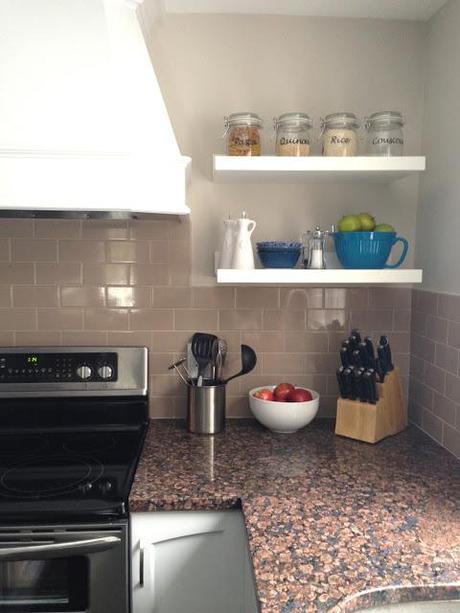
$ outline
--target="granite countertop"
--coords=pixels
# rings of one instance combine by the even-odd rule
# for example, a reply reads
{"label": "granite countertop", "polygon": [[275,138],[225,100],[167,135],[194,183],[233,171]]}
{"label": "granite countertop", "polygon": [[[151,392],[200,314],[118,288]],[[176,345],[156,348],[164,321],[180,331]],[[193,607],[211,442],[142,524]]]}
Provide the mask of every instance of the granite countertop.
{"label": "granite countertop", "polygon": [[408,591],[395,589],[391,586],[413,586],[411,598],[460,597],[460,462],[413,426],[374,446],[334,436],[331,422],[317,421],[294,435],[276,435],[250,421],[229,422],[225,433],[210,437],[188,434],[182,422],[158,421],[151,424],[130,497],[131,511],[225,509],[241,506],[246,522],[261,612],[268,613],[331,611],[349,611],[378,602],[400,601]]}

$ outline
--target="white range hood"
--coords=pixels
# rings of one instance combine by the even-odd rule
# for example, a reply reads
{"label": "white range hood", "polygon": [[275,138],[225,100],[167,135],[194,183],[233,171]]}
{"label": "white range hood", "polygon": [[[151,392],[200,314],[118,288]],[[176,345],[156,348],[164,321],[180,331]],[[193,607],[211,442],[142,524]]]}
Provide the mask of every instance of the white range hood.
{"label": "white range hood", "polygon": [[99,216],[142,216],[150,214],[189,214],[186,199],[187,170],[191,159],[181,155],[148,53],[136,12],[142,0],[0,0],[0,216],[77,216],[84,214]]}

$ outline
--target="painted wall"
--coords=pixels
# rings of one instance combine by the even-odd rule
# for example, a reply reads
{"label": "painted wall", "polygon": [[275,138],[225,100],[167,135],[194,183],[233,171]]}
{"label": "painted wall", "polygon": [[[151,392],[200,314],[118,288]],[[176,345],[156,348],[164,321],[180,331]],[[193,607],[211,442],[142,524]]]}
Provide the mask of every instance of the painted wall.
{"label": "painted wall", "polygon": [[459,249],[460,217],[460,158],[458,146],[460,139],[460,114],[459,110],[460,82],[459,58],[460,54],[460,1],[450,0],[429,23],[425,47],[424,69],[425,73],[425,98],[423,128],[423,150],[427,157],[428,170],[421,179],[419,207],[417,218],[417,238],[416,259],[417,265],[424,269],[424,285],[426,289],[460,294]]}
{"label": "painted wall", "polygon": [[[418,178],[409,178],[390,186],[346,185],[217,185],[212,182],[212,153],[225,151],[223,117],[231,112],[250,111],[259,113],[265,121],[263,136],[263,153],[273,152],[272,117],[288,111],[307,111],[314,120],[314,135],[319,136],[319,117],[340,110],[354,112],[361,118],[372,112],[385,109],[401,110],[406,118],[406,153],[420,154],[422,120],[422,49],[425,25],[420,23],[376,20],[346,20],[272,16],[230,16],[168,15],[147,26],[151,55],[182,152],[193,157],[193,172],[190,199],[192,211],[193,284],[213,284],[213,253],[219,248],[222,219],[228,215],[237,216],[244,209],[258,224],[253,239],[297,239],[300,233],[317,225],[329,226],[346,212],[371,211],[382,222],[391,223],[414,244],[418,187]],[[320,145],[315,141],[314,152],[319,153]],[[414,262],[412,248],[408,264]]]}

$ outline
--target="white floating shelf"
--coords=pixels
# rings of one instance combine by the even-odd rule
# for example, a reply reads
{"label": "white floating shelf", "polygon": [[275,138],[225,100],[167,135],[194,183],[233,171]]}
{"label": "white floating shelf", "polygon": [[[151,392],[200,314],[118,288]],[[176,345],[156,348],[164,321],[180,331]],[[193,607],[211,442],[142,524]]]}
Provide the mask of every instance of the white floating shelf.
{"label": "white floating shelf", "polygon": [[263,183],[268,182],[279,183],[324,182],[328,181],[343,182],[358,181],[370,183],[389,183],[410,175],[425,171],[426,161],[425,156],[377,157],[362,156],[354,157],[322,157],[318,156],[304,157],[262,156],[253,157],[214,155],[213,164],[213,173],[214,181],[220,183]]}
{"label": "white floating shelf", "polygon": [[309,285],[332,285],[336,286],[353,285],[376,285],[409,284],[422,283],[422,270],[416,269],[358,269],[335,269],[317,270],[295,269],[259,269],[251,270],[217,269],[217,284],[236,285],[258,285],[271,286],[288,285],[292,286]]}

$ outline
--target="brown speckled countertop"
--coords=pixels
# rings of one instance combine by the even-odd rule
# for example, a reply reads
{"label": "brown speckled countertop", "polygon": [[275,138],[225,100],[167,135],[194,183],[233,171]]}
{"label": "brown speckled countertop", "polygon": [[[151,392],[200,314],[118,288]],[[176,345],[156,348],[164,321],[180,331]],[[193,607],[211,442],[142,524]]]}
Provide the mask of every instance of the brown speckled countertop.
{"label": "brown speckled countertop", "polygon": [[[406,590],[388,589],[392,586],[413,586],[411,598],[460,597],[460,462],[414,427],[374,446],[334,436],[331,423],[317,421],[294,435],[276,435],[250,421],[229,422],[225,433],[211,437],[187,434],[183,422],[159,421],[151,424],[130,497],[131,511],[161,510],[224,509],[241,505],[247,527],[261,611],[268,613],[331,611],[349,611],[378,602],[397,601],[408,597]],[[385,588],[356,597],[357,592]]]}

